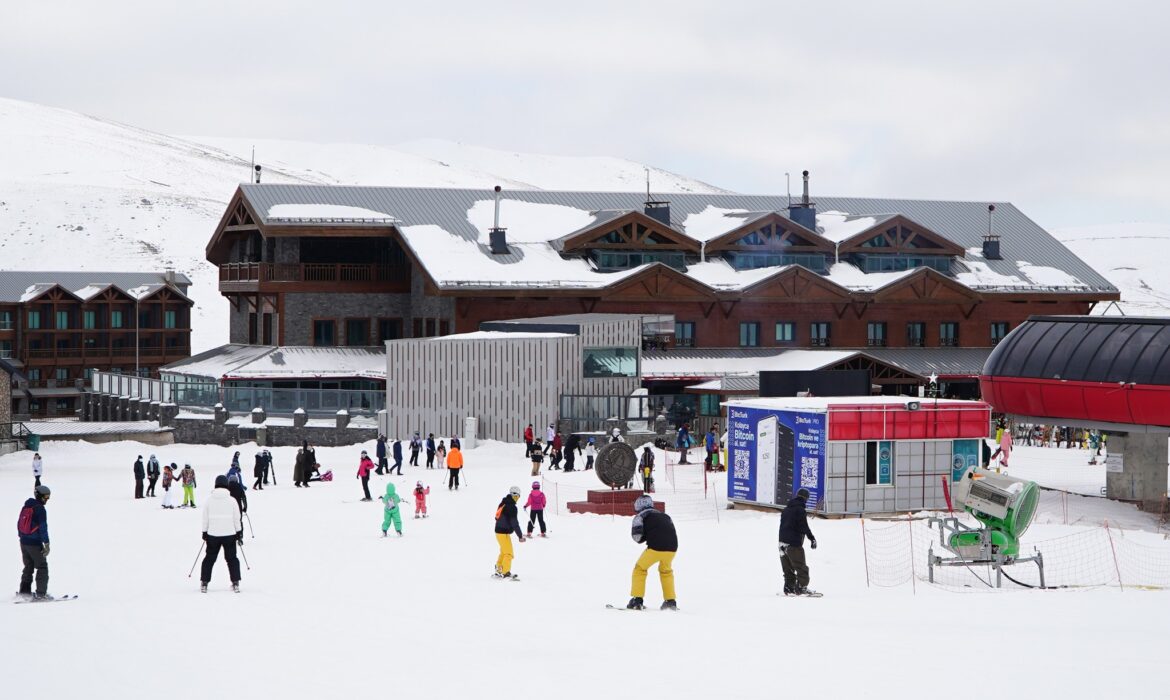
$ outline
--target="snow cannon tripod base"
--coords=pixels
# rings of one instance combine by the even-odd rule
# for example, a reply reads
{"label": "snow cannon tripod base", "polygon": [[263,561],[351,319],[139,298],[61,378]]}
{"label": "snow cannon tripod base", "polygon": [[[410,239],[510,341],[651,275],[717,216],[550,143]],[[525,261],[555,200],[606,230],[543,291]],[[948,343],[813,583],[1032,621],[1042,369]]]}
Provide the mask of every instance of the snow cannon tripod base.
{"label": "snow cannon tripod base", "polygon": [[[955,517],[932,517],[927,520],[931,529],[938,525],[939,535],[938,546],[953,556],[946,557],[934,554],[934,544],[928,549],[928,581],[935,583],[935,567],[956,567],[989,566],[995,570],[995,588],[1001,588],[1004,575],[1014,581],[1011,576],[1003,571],[1006,566],[1035,561],[1039,575],[1039,588],[1046,588],[1043,557],[1037,549],[1031,556],[1023,557],[1018,556],[1018,541],[1006,542],[1002,532],[988,528],[972,528],[965,525]],[[1014,554],[1006,553],[1010,549]]]}

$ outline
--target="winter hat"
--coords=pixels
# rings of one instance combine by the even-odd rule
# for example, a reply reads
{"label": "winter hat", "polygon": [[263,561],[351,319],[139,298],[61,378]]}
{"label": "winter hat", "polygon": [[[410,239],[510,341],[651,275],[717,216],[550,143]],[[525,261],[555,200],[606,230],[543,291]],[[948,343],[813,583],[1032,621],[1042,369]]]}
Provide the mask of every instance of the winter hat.
{"label": "winter hat", "polygon": [[46,498],[51,495],[51,489],[46,485],[42,484],[37,486],[34,490],[35,495],[38,497]]}
{"label": "winter hat", "polygon": [[595,443],[595,438],[591,437],[588,439],[588,443],[592,444]]}
{"label": "winter hat", "polygon": [[228,488],[228,478],[224,475],[218,475],[215,480],[214,485],[215,488]]}
{"label": "winter hat", "polygon": [[807,501],[810,494],[807,488],[800,488],[796,495],[797,497]]}
{"label": "winter hat", "polygon": [[521,489],[517,486],[512,486],[509,490],[509,495],[516,499],[518,499],[521,495]]}
{"label": "winter hat", "polygon": [[232,474],[228,476],[228,479],[229,483],[239,483],[239,479],[237,474],[233,473]]}
{"label": "winter hat", "polygon": [[420,480],[418,481],[416,481],[416,487],[420,487],[420,489],[423,485],[422,481]]}
{"label": "winter hat", "polygon": [[636,499],[634,503],[634,510],[639,513],[654,508],[654,503],[651,496],[643,494]]}
{"label": "winter hat", "polygon": [[541,486],[540,482],[535,480],[532,484],[532,488],[535,490],[540,490]]}
{"label": "winter hat", "polygon": [[389,500],[396,495],[396,486],[391,482],[387,484],[386,493],[386,499]]}

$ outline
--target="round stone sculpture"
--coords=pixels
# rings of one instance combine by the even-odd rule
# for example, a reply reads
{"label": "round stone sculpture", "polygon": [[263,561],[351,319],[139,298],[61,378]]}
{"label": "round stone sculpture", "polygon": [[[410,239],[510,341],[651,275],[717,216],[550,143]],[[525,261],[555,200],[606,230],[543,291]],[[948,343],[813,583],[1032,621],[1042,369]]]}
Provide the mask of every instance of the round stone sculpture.
{"label": "round stone sculpture", "polygon": [[625,488],[631,481],[636,471],[637,465],[637,455],[631,446],[623,442],[604,444],[598,451],[594,466],[596,474],[603,483],[612,488]]}

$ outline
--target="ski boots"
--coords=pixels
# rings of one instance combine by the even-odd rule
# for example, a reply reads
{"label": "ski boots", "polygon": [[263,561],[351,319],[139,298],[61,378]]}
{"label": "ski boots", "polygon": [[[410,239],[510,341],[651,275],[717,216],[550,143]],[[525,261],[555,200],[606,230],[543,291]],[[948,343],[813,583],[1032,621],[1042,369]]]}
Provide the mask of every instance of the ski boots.
{"label": "ski boots", "polygon": [[793,586],[785,585],[783,588],[783,595],[787,596],[796,595],[796,590]]}
{"label": "ski boots", "polygon": [[382,530],[382,535],[384,538],[388,536],[388,531],[386,530]]}
{"label": "ski boots", "polygon": [[676,601],[673,599],[668,599],[663,602],[660,608],[662,610],[673,610],[677,611],[678,607]]}
{"label": "ski boots", "polygon": [[231,587],[232,587],[232,591],[236,593],[240,593],[240,585],[238,581],[234,582],[232,582]]}
{"label": "ski boots", "polygon": [[641,597],[632,597],[626,607],[627,609],[636,610],[642,610],[645,608],[643,600]]}
{"label": "ski boots", "polygon": [[200,586],[200,592],[203,593],[207,593],[208,589],[208,583],[201,583]]}

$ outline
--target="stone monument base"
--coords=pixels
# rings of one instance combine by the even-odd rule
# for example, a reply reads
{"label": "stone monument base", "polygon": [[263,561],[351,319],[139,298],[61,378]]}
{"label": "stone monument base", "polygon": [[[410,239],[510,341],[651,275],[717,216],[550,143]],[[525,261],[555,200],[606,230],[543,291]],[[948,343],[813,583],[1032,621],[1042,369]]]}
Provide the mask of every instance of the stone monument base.
{"label": "stone monument base", "polygon": [[[639,489],[604,489],[606,490],[588,490],[587,501],[568,502],[567,507],[570,513],[589,513],[610,515],[635,516],[634,501],[645,493]],[[654,507],[662,512],[666,512],[664,501],[654,501]]]}

